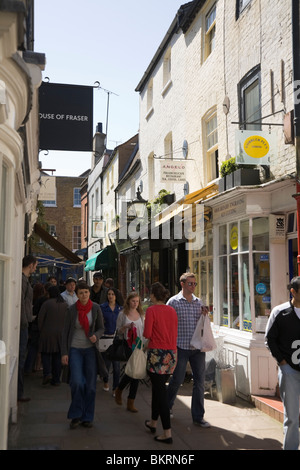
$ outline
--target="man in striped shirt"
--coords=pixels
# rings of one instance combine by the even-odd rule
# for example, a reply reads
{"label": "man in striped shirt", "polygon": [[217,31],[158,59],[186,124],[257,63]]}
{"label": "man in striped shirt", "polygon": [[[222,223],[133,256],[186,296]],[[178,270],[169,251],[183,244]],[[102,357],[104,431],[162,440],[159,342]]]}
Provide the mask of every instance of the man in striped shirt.
{"label": "man in striped shirt", "polygon": [[208,314],[208,309],[204,307],[203,302],[193,294],[197,285],[194,273],[185,273],[180,278],[180,282],[182,289],[178,294],[170,298],[167,304],[171,306],[176,310],[178,317],[178,337],[177,341],[178,355],[177,364],[168,386],[168,395],[170,411],[172,408],[179,388],[184,381],[187,363],[189,360],[193,375],[193,386],[191,412],[194,424],[203,427],[210,427],[210,424],[204,420],[204,390],[205,368],[205,353],[192,347],[190,342],[201,314]]}

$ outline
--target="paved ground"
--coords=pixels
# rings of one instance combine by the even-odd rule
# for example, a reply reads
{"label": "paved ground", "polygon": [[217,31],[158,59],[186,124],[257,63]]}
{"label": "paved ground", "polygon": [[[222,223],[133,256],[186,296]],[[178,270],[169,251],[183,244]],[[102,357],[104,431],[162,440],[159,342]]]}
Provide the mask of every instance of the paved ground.
{"label": "paved ground", "polygon": [[[68,385],[64,384],[58,387],[42,386],[41,374],[38,372],[26,378],[25,386],[26,396],[31,396],[31,402],[19,404],[18,423],[10,426],[8,445],[8,450],[104,450],[107,457],[116,455],[113,451],[140,451],[166,452],[185,451],[185,455],[198,450],[282,450],[282,425],[243,400],[239,400],[233,405],[224,404],[205,394],[205,417],[211,424],[211,428],[205,429],[197,427],[192,423],[190,410],[192,383],[186,383],[182,386],[174,407],[174,417],[172,421],[173,445],[157,443],[150,432],[144,427],[144,421],[150,418],[151,387],[141,382],[135,403],[140,412],[134,413],[127,411],[125,406],[117,406],[110,392],[103,391],[101,380],[97,385],[96,413],[94,427],[90,429],[80,427],[71,431],[66,415],[70,401],[70,393]],[[127,395],[126,389],[124,393],[124,403]],[[157,431],[161,434],[161,424]],[[133,452],[127,455],[136,455]]]}

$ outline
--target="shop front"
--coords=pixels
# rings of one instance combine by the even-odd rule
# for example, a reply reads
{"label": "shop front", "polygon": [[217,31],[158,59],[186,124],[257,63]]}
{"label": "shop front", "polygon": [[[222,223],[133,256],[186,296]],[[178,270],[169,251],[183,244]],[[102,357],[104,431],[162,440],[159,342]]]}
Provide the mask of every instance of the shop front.
{"label": "shop front", "polygon": [[[276,362],[271,356],[264,343],[264,332],[271,311],[274,306],[288,300],[287,282],[296,274],[296,244],[295,217],[296,203],[293,197],[295,193],[295,182],[292,178],[266,184],[253,188],[237,188],[212,198],[206,202],[212,210],[212,229],[206,231],[206,243],[198,253],[199,260],[197,265],[195,252],[193,258],[194,266],[198,266],[200,271],[200,285],[203,292],[210,292],[213,284],[213,307],[211,311],[214,330],[223,338],[225,362],[235,367],[237,394],[244,398],[248,398],[252,395],[275,395],[277,381],[277,371]],[[212,279],[206,273],[210,269],[213,274]],[[210,293],[207,302],[211,303]]]}

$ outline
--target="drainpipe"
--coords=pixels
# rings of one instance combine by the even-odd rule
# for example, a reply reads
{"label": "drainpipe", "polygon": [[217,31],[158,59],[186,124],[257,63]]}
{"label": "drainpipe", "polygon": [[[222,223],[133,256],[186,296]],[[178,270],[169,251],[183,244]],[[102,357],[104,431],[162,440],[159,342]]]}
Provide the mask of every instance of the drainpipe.
{"label": "drainpipe", "polygon": [[295,142],[296,164],[296,190],[297,192],[294,196],[297,203],[297,219],[298,241],[298,254],[297,258],[298,274],[300,276],[300,101],[296,93],[297,85],[300,84],[300,29],[299,25],[300,19],[300,9],[299,0],[292,0],[292,28],[293,50],[293,76],[294,98],[294,126]]}

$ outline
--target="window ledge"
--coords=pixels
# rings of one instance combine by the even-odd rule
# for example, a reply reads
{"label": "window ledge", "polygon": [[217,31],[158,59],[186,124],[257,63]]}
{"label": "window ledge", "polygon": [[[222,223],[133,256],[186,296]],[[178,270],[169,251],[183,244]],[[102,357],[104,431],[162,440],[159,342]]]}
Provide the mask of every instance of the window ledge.
{"label": "window ledge", "polygon": [[164,96],[167,92],[171,86],[172,84],[172,80],[170,79],[165,85],[162,90],[161,95]]}
{"label": "window ledge", "polygon": [[154,112],[154,109],[152,105],[147,112],[145,116],[145,118],[147,121]]}

